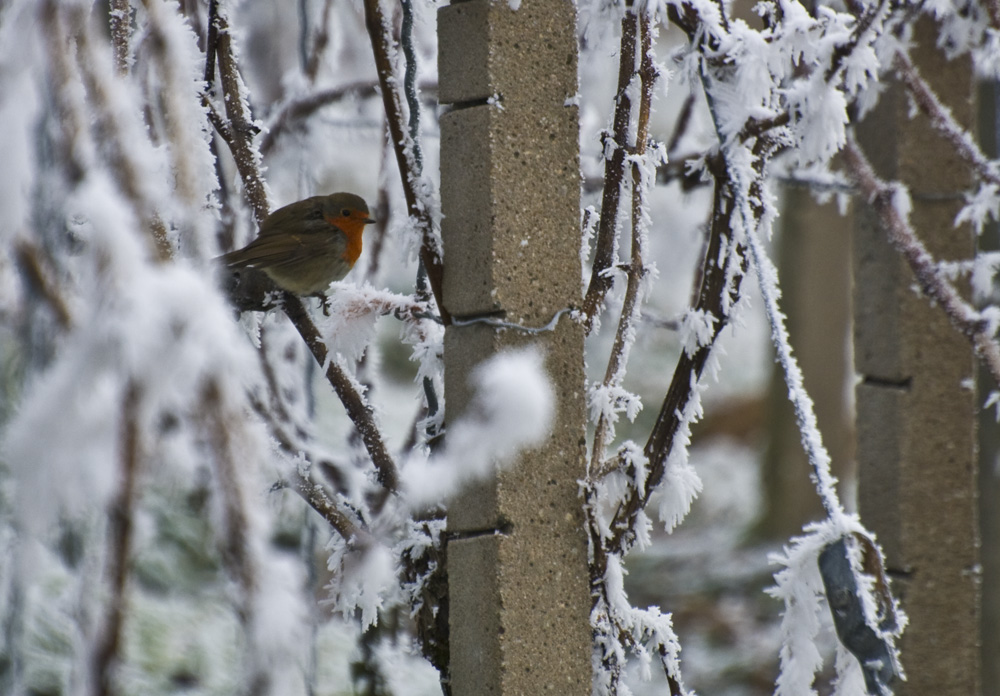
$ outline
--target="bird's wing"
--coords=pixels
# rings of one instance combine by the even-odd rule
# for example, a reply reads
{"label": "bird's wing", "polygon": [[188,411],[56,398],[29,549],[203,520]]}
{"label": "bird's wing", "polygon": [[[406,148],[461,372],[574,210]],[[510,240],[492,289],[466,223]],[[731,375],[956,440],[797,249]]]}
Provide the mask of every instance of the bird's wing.
{"label": "bird's wing", "polygon": [[323,223],[323,197],[315,196],[283,207],[273,212],[265,219],[260,227],[259,236],[270,236],[289,229],[302,229],[303,225],[308,227],[316,223]]}
{"label": "bird's wing", "polygon": [[[346,249],[346,235],[333,233],[327,224],[324,232],[308,232],[280,236],[263,234],[243,248],[223,255],[220,259],[229,267],[251,267],[272,268],[293,267],[318,257],[341,257]],[[297,243],[291,244],[292,239]]]}

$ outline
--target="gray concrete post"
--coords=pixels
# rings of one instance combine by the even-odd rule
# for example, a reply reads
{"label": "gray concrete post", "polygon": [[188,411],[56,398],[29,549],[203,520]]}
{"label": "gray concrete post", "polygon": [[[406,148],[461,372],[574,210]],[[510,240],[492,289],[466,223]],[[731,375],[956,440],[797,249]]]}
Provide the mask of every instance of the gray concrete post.
{"label": "gray concrete post", "polygon": [[[973,355],[968,341],[952,328],[942,311],[914,292],[914,277],[899,255],[889,247],[886,235],[868,208],[858,206],[854,258],[855,365],[863,381],[856,387],[860,513],[885,549],[895,589],[910,620],[900,645],[908,682],[898,685],[896,694],[980,695],[980,645],[975,420],[977,405],[973,377]],[[947,144],[933,132],[924,116],[911,117],[906,94],[896,84],[884,95],[880,107],[858,129],[861,142],[881,177],[901,180],[909,186],[913,201],[911,224],[932,253],[939,259],[970,258],[974,246],[969,229],[955,230],[952,224],[968,180],[965,167]],[[912,54],[916,65],[961,123],[972,122],[972,71],[967,61],[947,62],[936,48],[931,23],[920,22],[916,35],[919,46]]]}
{"label": "gray concrete post", "polygon": [[[452,107],[441,119],[441,185],[445,263],[444,304],[455,317],[493,313],[525,326],[543,326],[561,309],[579,304],[581,291],[579,248],[580,190],[577,93],[577,49],[575,4],[568,0],[525,0],[514,10],[508,0],[466,0],[441,8],[438,15],[440,101]],[[451,683],[455,696],[562,694],[590,694],[591,675],[587,549],[578,483],[585,471],[585,387],[582,329],[565,316],[554,332],[530,336],[480,324],[446,329],[445,354],[446,419],[453,422],[468,405],[468,372],[482,360],[506,348],[530,343],[544,350],[547,370],[557,393],[557,416],[549,441],[488,482],[462,494],[449,509],[448,571],[449,575]]]}

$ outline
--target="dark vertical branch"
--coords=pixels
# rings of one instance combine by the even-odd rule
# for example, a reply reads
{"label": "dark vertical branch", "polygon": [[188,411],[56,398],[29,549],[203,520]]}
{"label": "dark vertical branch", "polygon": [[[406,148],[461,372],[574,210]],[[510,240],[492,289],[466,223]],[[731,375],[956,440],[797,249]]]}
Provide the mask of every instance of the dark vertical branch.
{"label": "dark vertical branch", "polygon": [[[247,199],[253,209],[258,225],[269,215],[269,204],[265,187],[259,171],[259,155],[251,143],[255,129],[245,96],[241,90],[241,82],[232,49],[232,39],[225,14],[219,11],[218,0],[211,0],[209,25],[210,51],[214,49],[217,58],[228,129],[231,136],[230,147],[244,187]],[[206,66],[206,77],[211,70]]]}
{"label": "dark vertical branch", "polygon": [[138,421],[138,408],[142,390],[131,380],[126,389],[121,408],[122,431],[119,464],[120,486],[108,512],[108,558],[106,572],[108,586],[108,601],[102,627],[96,639],[91,665],[92,693],[102,696],[114,694],[114,673],[119,661],[126,602],[125,591],[128,575],[128,560],[131,544],[137,492],[137,477],[141,456],[141,439]]}
{"label": "dark vertical branch", "polygon": [[612,133],[603,135],[603,143],[605,158],[605,177],[600,216],[591,277],[583,305],[585,332],[590,332],[603,305],[604,299],[614,283],[608,272],[613,262],[621,195],[627,167],[625,163],[628,129],[632,115],[632,105],[628,88],[634,78],[636,69],[636,45],[638,34],[638,14],[632,10],[632,3],[628,2],[621,24],[622,35],[619,56],[619,69],[616,102]]}
{"label": "dark vertical branch", "polygon": [[450,316],[442,302],[443,267],[429,207],[421,201],[417,187],[421,179],[420,171],[414,171],[407,154],[408,149],[416,161],[418,150],[408,135],[403,114],[402,100],[390,56],[392,37],[380,4],[379,0],[364,0],[366,25],[371,41],[385,111],[401,177],[401,181],[409,213],[422,231],[422,242],[420,250],[420,260],[426,271],[431,290],[437,302],[442,319],[446,324],[450,322]]}
{"label": "dark vertical branch", "polygon": [[[650,182],[644,180],[640,165],[634,162],[632,166],[631,217],[631,257],[627,272],[627,282],[620,319],[611,351],[603,383],[605,387],[621,383],[635,322],[638,317],[637,308],[640,288],[646,274],[643,258],[643,234],[642,219],[646,204],[644,193],[646,187]],[[650,21],[647,14],[643,13],[639,24],[640,38],[640,66],[641,92],[635,142],[629,146],[629,153],[638,157],[648,150],[648,129],[653,90],[658,73],[652,59],[652,45]],[[598,472],[611,426],[603,412],[595,428],[591,466]]]}

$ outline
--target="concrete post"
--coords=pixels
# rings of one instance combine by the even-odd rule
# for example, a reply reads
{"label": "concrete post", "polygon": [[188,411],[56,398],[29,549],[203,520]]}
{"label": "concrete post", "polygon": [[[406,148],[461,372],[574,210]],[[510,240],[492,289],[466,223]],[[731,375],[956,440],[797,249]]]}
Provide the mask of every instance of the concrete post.
{"label": "concrete post", "polygon": [[[580,304],[579,218],[580,207],[575,6],[570,0],[466,0],[441,8],[438,15],[440,101],[452,107],[441,119],[441,184],[445,259],[444,303],[454,317],[493,314],[526,326],[544,326],[559,309]],[[497,351],[531,342],[546,354],[546,367],[557,393],[557,418],[549,442],[488,482],[463,494],[449,509],[448,571],[449,575],[451,680],[454,696],[537,694],[590,694],[591,675],[587,549],[578,485],[585,468],[585,387],[582,329],[565,316],[554,332],[530,336],[480,325],[447,328],[445,346],[447,419],[459,418],[468,401],[467,377],[471,368]]]}
{"label": "concrete post", "polygon": [[[895,588],[910,621],[900,645],[908,682],[899,684],[896,693],[974,696],[981,693],[977,515],[974,362],[969,343],[950,326],[942,311],[914,293],[914,277],[899,255],[892,250],[871,211],[859,205],[855,243],[855,363],[862,380],[857,389],[857,416],[860,513],[885,549]],[[952,224],[968,181],[965,166],[921,116],[911,118],[907,96],[898,85],[890,88],[877,111],[858,127],[861,142],[881,177],[901,180],[909,186],[913,201],[911,223],[931,252],[939,259],[969,258],[973,250],[973,238],[968,229],[955,230]],[[936,48],[932,24],[923,20],[917,26],[914,62],[958,120],[968,126],[972,120],[972,71],[967,61],[946,61]]]}

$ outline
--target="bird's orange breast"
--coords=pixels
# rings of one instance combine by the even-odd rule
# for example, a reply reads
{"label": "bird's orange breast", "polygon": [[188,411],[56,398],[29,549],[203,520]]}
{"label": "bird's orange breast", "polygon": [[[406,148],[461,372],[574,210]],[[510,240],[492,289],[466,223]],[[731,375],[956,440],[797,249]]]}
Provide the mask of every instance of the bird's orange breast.
{"label": "bird's orange breast", "polygon": [[327,218],[327,222],[344,232],[347,242],[342,257],[352,268],[362,252],[362,237],[365,226],[365,222],[349,218],[342,217],[338,218]]}

